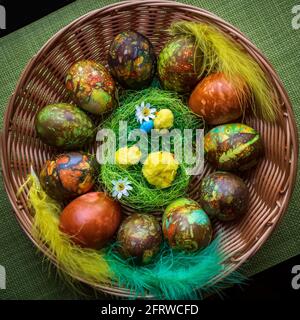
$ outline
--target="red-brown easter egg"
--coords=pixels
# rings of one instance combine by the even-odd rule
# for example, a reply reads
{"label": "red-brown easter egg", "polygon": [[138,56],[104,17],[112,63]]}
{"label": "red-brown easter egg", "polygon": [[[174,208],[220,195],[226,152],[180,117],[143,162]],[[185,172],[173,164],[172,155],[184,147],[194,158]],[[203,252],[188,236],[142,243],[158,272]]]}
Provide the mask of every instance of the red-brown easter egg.
{"label": "red-brown easter egg", "polygon": [[193,91],[189,99],[189,106],[193,112],[203,117],[204,120],[209,124],[215,125],[230,122],[239,118],[242,114],[248,94],[245,83],[241,79],[235,83],[227,78],[223,73],[214,73],[204,78],[196,87]]}
{"label": "red-brown easter egg", "polygon": [[90,192],[75,199],[65,207],[61,214],[59,227],[61,231],[69,235],[74,243],[83,247],[99,249],[105,246],[107,242],[111,239],[118,228],[121,220],[121,210],[120,205],[103,192]]}

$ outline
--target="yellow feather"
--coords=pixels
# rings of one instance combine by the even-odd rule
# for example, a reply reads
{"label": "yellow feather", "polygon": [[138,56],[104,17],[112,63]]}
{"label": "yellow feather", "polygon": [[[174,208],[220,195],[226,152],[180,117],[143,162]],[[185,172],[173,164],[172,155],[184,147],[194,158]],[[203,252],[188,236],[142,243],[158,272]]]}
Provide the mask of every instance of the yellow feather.
{"label": "yellow feather", "polygon": [[46,245],[50,251],[56,258],[58,262],[58,266],[62,268],[66,273],[73,276],[77,276],[84,279],[89,282],[103,283],[110,284],[110,278],[113,276],[107,263],[104,257],[104,253],[100,251],[90,249],[82,248],[73,244],[67,236],[59,230],[59,215],[61,211],[61,206],[44,192],[41,187],[38,179],[33,171],[32,171],[26,183],[30,185],[28,196],[30,206],[33,210],[34,216],[33,232],[36,238]]}
{"label": "yellow feather", "polygon": [[[222,72],[239,88],[238,93],[241,103],[244,104],[249,88],[251,93],[250,103],[254,114],[260,116],[264,119],[270,121],[275,121],[280,109],[278,97],[269,80],[257,62],[235,41],[213,26],[203,23],[181,21],[173,24],[170,29],[170,33],[173,35],[185,34],[194,37],[197,47],[203,55],[203,67],[195,66],[195,70],[198,70],[200,77],[213,72]],[[241,78],[245,81],[248,87],[246,89],[241,83]]]}

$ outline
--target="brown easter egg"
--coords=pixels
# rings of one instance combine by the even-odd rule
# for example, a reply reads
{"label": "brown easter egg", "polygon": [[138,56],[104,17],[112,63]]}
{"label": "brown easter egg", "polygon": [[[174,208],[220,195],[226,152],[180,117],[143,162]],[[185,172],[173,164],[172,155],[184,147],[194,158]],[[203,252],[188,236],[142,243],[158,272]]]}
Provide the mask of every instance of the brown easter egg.
{"label": "brown easter egg", "polygon": [[230,122],[237,119],[241,116],[248,96],[248,92],[244,81],[240,80],[235,83],[227,78],[223,73],[214,73],[204,78],[196,87],[193,91],[189,99],[189,106],[193,112],[203,117],[204,120],[209,124],[215,125]]}
{"label": "brown easter egg", "polygon": [[74,243],[84,247],[99,249],[103,247],[111,239],[118,228],[121,220],[121,210],[120,205],[103,192],[90,192],[75,199],[65,207],[61,214],[59,227],[61,231],[69,235]]}
{"label": "brown easter egg", "polygon": [[207,214],[211,217],[215,217],[222,221],[231,221],[245,214],[248,206],[249,198],[249,191],[246,185],[240,177],[228,172],[216,171],[205,177],[200,186],[200,203]]}
{"label": "brown easter egg", "polygon": [[91,157],[86,154],[75,152],[69,152],[58,156],[51,160],[48,160],[40,172],[40,182],[43,189],[50,197],[59,201],[72,199],[90,191],[94,185],[93,170],[93,165]]}
{"label": "brown easter egg", "polygon": [[162,231],[160,225],[158,221],[153,215],[134,213],[125,219],[122,223],[118,231],[117,239],[120,245],[119,250],[124,258],[132,258],[137,263],[145,264],[150,263],[159,251],[162,240]]}

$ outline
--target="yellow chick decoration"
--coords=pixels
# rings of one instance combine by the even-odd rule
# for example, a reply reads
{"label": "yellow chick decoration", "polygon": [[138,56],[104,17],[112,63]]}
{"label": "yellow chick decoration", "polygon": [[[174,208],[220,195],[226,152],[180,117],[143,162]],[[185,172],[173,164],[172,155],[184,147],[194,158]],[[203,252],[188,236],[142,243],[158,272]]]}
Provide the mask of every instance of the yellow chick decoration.
{"label": "yellow chick decoration", "polygon": [[162,110],[158,111],[154,120],[154,128],[157,129],[169,129],[173,126],[174,122],[174,116],[171,110],[169,109],[160,109]]}
{"label": "yellow chick decoration", "polygon": [[163,151],[154,152],[149,154],[146,159],[142,168],[142,172],[147,181],[152,185],[160,189],[167,188],[171,185],[175,178],[178,170],[179,164],[175,159],[173,154],[168,152]]}
{"label": "yellow chick decoration", "polygon": [[142,154],[140,150],[137,146],[133,146],[129,147],[124,147],[117,150],[115,154],[115,158],[116,164],[120,165],[121,166],[128,166],[137,164],[140,161]]}

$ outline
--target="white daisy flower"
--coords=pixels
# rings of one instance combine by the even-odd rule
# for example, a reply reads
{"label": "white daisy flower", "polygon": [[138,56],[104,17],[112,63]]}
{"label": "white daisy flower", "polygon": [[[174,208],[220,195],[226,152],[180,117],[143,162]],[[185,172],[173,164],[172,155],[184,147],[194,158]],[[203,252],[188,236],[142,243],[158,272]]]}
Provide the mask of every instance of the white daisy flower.
{"label": "white daisy flower", "polygon": [[121,199],[122,196],[129,196],[129,191],[133,189],[131,185],[130,186],[131,182],[126,178],[124,180],[120,179],[116,181],[117,180],[112,180],[113,188],[112,196],[116,198]]}
{"label": "white daisy flower", "polygon": [[148,102],[145,106],[145,102],[142,102],[140,106],[136,106],[136,116],[137,120],[141,123],[144,121],[148,121],[155,118],[155,114],[156,110],[155,108],[151,108],[151,104],[149,103]]}

